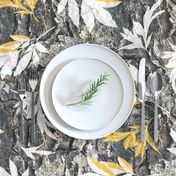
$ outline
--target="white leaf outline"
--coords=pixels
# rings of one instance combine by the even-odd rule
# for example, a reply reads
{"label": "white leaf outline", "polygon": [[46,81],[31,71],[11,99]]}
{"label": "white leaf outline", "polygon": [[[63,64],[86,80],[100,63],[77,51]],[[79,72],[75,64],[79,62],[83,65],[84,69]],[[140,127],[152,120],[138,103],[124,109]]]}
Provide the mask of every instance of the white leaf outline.
{"label": "white leaf outline", "polygon": [[138,69],[133,65],[129,64],[129,68],[133,78],[137,84],[138,81]]}
{"label": "white leaf outline", "polygon": [[69,0],[61,0],[57,7],[57,14],[59,15],[64,9],[68,1]]}
{"label": "white leaf outline", "polygon": [[43,144],[40,145],[40,146],[28,148],[25,148],[20,145],[21,148],[25,153],[28,157],[34,160],[35,160],[35,158],[33,154],[46,155],[46,156],[55,153],[50,151],[38,150],[38,149],[42,147]]}
{"label": "white leaf outline", "polygon": [[21,175],[24,176],[29,176],[29,168]]}
{"label": "white leaf outline", "polygon": [[42,44],[38,42],[35,44],[35,48],[40,52],[44,53],[48,53],[49,52],[47,48]]}
{"label": "white leaf outline", "polygon": [[116,23],[113,19],[111,13],[106,10],[100,7],[98,7],[93,9],[92,9],[94,16],[97,20],[98,21],[102,24],[110,27],[117,27]]}
{"label": "white leaf outline", "polygon": [[176,143],[176,131],[174,131],[171,127],[170,132],[170,134],[175,143]]}
{"label": "white leaf outline", "polygon": [[168,71],[170,79],[171,84],[174,91],[176,94],[176,45],[175,45],[170,42],[169,43],[173,51],[166,51],[161,53],[160,57],[163,59],[169,59],[169,60],[166,66],[168,68],[167,72]]}
{"label": "white leaf outline", "polygon": [[176,155],[176,148],[167,148],[167,150],[175,155]]}
{"label": "white leaf outline", "polygon": [[30,51],[26,53],[20,60],[18,64],[14,73],[14,76],[16,76],[20,74],[21,74],[21,72],[25,70],[25,69],[28,65],[31,59],[32,59],[32,55],[33,53],[34,52]]}
{"label": "white leaf outline", "polygon": [[[122,33],[121,34],[123,38],[131,42],[133,42],[132,43],[126,46],[119,48],[119,50],[126,49],[131,49],[140,48],[146,50],[148,53],[148,50],[147,49],[150,43],[152,37],[153,36],[148,34],[150,26],[153,20],[160,15],[166,11],[162,10],[158,11],[155,13],[154,12],[159,6],[163,0],[158,0],[151,8],[147,6],[146,11],[143,18],[143,27],[139,22],[133,21],[133,28],[131,33],[129,33],[130,37],[128,39],[128,35],[125,31]],[[136,38],[136,33],[138,36],[142,36],[144,41],[144,45],[140,43],[142,43],[141,38]],[[131,38],[138,39],[138,41],[136,40],[133,41],[129,39]],[[138,47],[136,46],[139,45]],[[149,37],[147,36],[149,35]]]}
{"label": "white leaf outline", "polygon": [[138,35],[144,36],[144,29],[142,25],[141,24],[141,23],[134,21],[133,22],[133,27]]}
{"label": "white leaf outline", "polygon": [[10,175],[6,170],[1,167],[0,168],[0,175],[5,176],[10,176]]}
{"label": "white leaf outline", "polygon": [[68,4],[69,16],[72,20],[75,26],[76,25],[78,28],[79,26],[79,18],[80,18],[78,5],[76,1],[74,0],[68,0]]}
{"label": "white leaf outline", "polygon": [[111,14],[109,13],[111,12],[109,12],[102,7],[98,5],[97,5],[96,1],[92,0],[84,0],[85,3],[90,7],[92,11],[94,16],[100,23],[110,27],[117,27],[116,23],[113,19]]}
{"label": "white leaf outline", "polygon": [[34,50],[33,54],[32,61],[36,68],[37,68],[40,62],[40,58],[36,50]]}
{"label": "white leaf outline", "polygon": [[4,64],[1,70],[1,78],[4,79],[6,75],[7,75],[11,76],[12,74],[12,70],[16,67],[19,55],[19,52],[14,52],[16,53],[9,53],[9,57],[8,58]]}
{"label": "white leaf outline", "polygon": [[45,118],[44,114],[43,114],[40,106],[38,111],[37,118],[37,123],[42,134],[45,132],[47,135],[53,139],[57,140],[57,137],[48,129],[49,123],[48,125],[49,121],[48,123],[47,120]]}
{"label": "white leaf outline", "polygon": [[[109,2],[98,2],[95,0],[82,0],[81,9],[81,16],[83,19],[87,27],[89,32],[91,32],[94,26],[94,17],[101,23],[107,26],[112,27],[117,27],[116,23],[113,19],[111,13],[106,10],[103,8],[108,8],[116,6],[120,4],[122,2],[120,1],[115,3]],[[76,0],[61,0],[58,5],[57,9],[57,13],[58,15],[63,11],[67,4],[68,4],[69,17],[71,18],[75,26],[76,24],[77,28],[79,25],[80,19],[78,3],[77,4]],[[90,19],[87,17],[90,16]],[[91,8],[91,12],[90,10]]]}
{"label": "white leaf outline", "polygon": [[11,160],[9,160],[9,164],[11,176],[18,176],[18,173],[17,168],[13,161]]}
{"label": "white leaf outline", "polygon": [[95,24],[94,20],[94,16],[92,10],[85,1],[86,0],[82,0],[81,11],[81,15],[83,19],[85,24],[86,24],[88,30],[91,34],[91,32],[93,29]]}
{"label": "white leaf outline", "polygon": [[[13,161],[9,159],[9,166],[11,175],[4,169],[1,167],[0,168],[0,175],[3,176],[18,176],[18,173],[17,168]],[[29,168],[21,175],[24,176],[29,176]]]}
{"label": "white leaf outline", "polygon": [[174,68],[171,73],[170,78],[171,79],[172,87],[176,94],[176,82],[175,84],[176,80],[176,68]]}

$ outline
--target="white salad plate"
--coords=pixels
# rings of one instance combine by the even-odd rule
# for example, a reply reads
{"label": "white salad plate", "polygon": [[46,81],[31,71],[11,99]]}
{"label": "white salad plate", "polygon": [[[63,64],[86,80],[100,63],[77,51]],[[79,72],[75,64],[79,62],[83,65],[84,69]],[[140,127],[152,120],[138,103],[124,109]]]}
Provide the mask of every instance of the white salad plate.
{"label": "white salad plate", "polygon": [[[79,44],[81,45],[76,45],[66,49],[61,52],[53,58],[46,68],[43,74],[40,85],[40,94],[41,104],[46,115],[49,120],[57,129],[66,134],[72,137],[82,139],[95,139],[99,138],[104,137],[112,133],[116,130],[119,129],[128,118],[132,110],[135,93],[134,82],[130,71],[127,65],[119,55],[107,48],[99,45],[91,44]],[[79,59],[85,59],[87,58],[95,58],[95,59],[105,63],[110,66],[111,66],[114,71],[118,73],[118,75],[121,80],[123,87],[123,102],[117,116],[114,118],[102,128],[95,130],[82,130],[75,128],[68,124],[59,116],[54,107],[52,99],[52,91],[53,83],[57,75],[62,69],[67,64],[74,60]],[[108,106],[102,111],[106,112],[111,105],[111,101]]]}
{"label": "white salad plate", "polygon": [[[76,59],[63,67],[58,73],[54,81],[52,91],[52,98],[54,107],[60,118],[72,127],[83,130],[96,130],[102,128],[109,122],[118,115],[123,102],[123,97],[124,95],[123,90],[123,86],[121,80],[118,75],[118,73],[113,70],[112,67],[101,61],[96,59]],[[82,99],[82,95],[89,89],[91,84],[95,81],[100,78],[100,75],[104,75],[108,75],[106,82],[101,86],[96,94],[90,101],[85,104],[81,105],[75,105],[67,106],[74,103],[78,102]]]}

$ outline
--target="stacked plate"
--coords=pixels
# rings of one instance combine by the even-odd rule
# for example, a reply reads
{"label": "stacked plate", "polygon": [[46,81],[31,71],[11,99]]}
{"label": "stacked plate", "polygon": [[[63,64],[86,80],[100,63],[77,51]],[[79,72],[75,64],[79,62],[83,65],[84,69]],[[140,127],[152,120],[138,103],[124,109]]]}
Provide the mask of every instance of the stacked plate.
{"label": "stacked plate", "polygon": [[[80,44],[66,49],[53,58],[47,67],[43,74],[40,86],[40,96],[43,109],[50,122],[60,131],[72,137],[83,139],[95,139],[103,137],[117,130],[127,119],[133,107],[134,94],[135,94],[134,84],[132,76],[125,62],[114,52],[102,46],[91,44]],[[93,97],[90,104],[85,105],[67,106],[71,104],[80,100],[80,95],[88,90],[89,86],[101,76],[100,75],[104,73],[108,74],[108,79],[105,84],[101,86],[95,97]]]}

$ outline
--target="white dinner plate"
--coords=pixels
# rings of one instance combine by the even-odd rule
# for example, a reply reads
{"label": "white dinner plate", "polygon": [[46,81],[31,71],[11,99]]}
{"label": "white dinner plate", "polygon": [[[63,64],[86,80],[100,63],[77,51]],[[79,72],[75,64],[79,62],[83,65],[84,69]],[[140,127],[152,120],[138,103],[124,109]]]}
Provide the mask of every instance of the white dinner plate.
{"label": "white dinner plate", "polygon": [[[104,127],[110,121],[117,116],[123,102],[123,88],[121,80],[118,75],[118,73],[113,70],[112,67],[101,61],[96,59],[76,59],[69,63],[61,69],[58,73],[54,81],[52,91],[52,98],[55,109],[58,114],[66,123],[75,128],[83,130],[96,130]],[[85,92],[89,89],[91,84],[95,81],[101,77],[99,76],[104,74],[108,75],[107,80],[99,89],[95,96],[86,104],[81,105],[77,105],[67,106],[74,103],[78,102],[82,99],[81,95],[86,93]]]}
{"label": "white dinner plate", "polygon": [[[126,121],[130,114],[133,107],[134,96],[135,94],[134,82],[131,74],[129,70],[127,65],[119,55],[109,49],[99,45],[91,44],[81,44],[79,45],[73,46],[64,50],[54,57],[48,65],[43,74],[40,85],[40,94],[41,104],[46,115],[49,120],[57,129],[66,134],[72,137],[83,139],[95,139],[103,137],[113,132],[122,126],[122,124]],[[55,110],[52,100],[52,90],[53,82],[57,74],[64,66],[76,58],[81,58],[79,59],[90,58],[95,58],[109,65],[113,65],[113,68],[115,71],[118,70],[118,74],[121,80],[123,85],[124,95],[124,99],[121,107],[117,117],[115,118],[104,127],[97,130],[80,130],[72,127],[63,121],[59,116]]]}

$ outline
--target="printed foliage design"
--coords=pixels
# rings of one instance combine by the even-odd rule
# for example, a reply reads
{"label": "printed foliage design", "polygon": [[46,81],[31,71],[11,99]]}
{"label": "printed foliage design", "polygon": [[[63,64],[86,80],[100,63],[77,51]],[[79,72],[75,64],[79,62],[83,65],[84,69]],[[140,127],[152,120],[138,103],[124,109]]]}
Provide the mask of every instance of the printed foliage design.
{"label": "printed foliage design", "polygon": [[82,176],[114,176],[124,174],[130,176],[135,175],[134,172],[133,167],[127,161],[120,157],[118,157],[118,160],[119,164],[112,162],[100,162],[90,157],[87,158],[87,159],[89,166],[95,173],[90,172],[88,173],[83,174]]}
{"label": "printed foliage design", "polygon": [[150,134],[148,129],[150,122],[149,120],[148,126],[147,124],[145,134],[145,138],[144,142],[140,142],[139,137],[140,130],[140,126],[136,125],[130,126],[128,127],[132,130],[128,132],[118,132],[118,131],[108,136],[103,140],[106,142],[117,142],[123,140],[124,140],[123,145],[125,150],[129,149],[130,148],[134,148],[135,156],[136,157],[141,157],[141,159],[144,155],[148,146],[147,143],[158,153],[160,154],[160,153],[155,144],[153,139]]}
{"label": "printed foliage design", "polygon": [[[31,62],[37,67],[40,63],[39,53],[48,53],[47,48],[38,39],[30,39],[29,37],[22,35],[11,35],[12,41],[0,45],[0,69],[1,67],[0,75],[3,80],[7,74],[16,76],[26,69]],[[117,0],[60,0],[57,9],[57,13],[60,14],[66,8],[68,8],[68,14],[75,26],[79,27],[80,23],[80,18],[82,18],[89,32],[91,32],[95,25],[95,20],[109,27],[116,27],[117,25],[108,9],[119,5],[121,2]],[[149,45],[152,39],[152,33],[149,33],[149,29],[153,21],[165,11],[158,9],[163,0],[159,0],[151,7],[147,6],[146,11],[143,17],[143,22],[141,23],[133,20],[133,26],[131,31],[125,27],[121,34],[124,40],[131,42],[118,50],[126,49],[128,50],[137,48],[141,48],[147,51],[149,50]],[[147,124],[146,131],[146,140],[142,143],[138,140],[139,134],[139,125],[133,125],[128,128],[132,129],[128,132],[116,132],[108,136],[104,140],[107,142],[117,142],[124,139],[123,144],[125,149],[134,148],[135,156],[143,157],[149,144],[158,154],[159,152],[149,132]],[[127,161],[122,158],[118,157],[118,164],[113,162],[100,162],[89,157],[87,159],[89,165],[93,172],[83,174],[86,176],[113,176],[121,174],[128,176],[136,175],[132,166]],[[25,15],[30,14],[36,18],[35,15],[34,10],[37,4],[38,0],[0,0],[0,8],[9,7],[14,9],[16,13]],[[38,125],[42,134],[45,133],[53,139],[57,140],[58,136],[51,131],[50,128],[55,129],[52,125],[45,117],[42,111],[39,100],[35,106],[35,113]],[[174,90],[176,91],[175,81],[176,77],[175,60],[176,48],[174,44],[170,43],[173,51],[165,52],[162,53],[162,57],[166,59],[170,59],[167,66],[171,71],[170,76]],[[36,154],[41,155],[49,155],[53,153],[52,151],[39,150],[40,146],[36,147],[26,148],[21,147],[24,152],[30,159],[34,160]],[[29,176],[29,168],[22,174],[17,172],[18,170],[13,161],[9,160],[10,173],[0,167],[0,175],[7,176],[16,176],[20,175],[25,176]],[[26,91],[26,96],[24,100],[24,109],[27,115],[26,118],[30,118],[31,104],[31,93]],[[172,129],[170,133],[175,143],[176,141],[176,132]],[[176,147],[167,148],[172,153],[176,154]],[[20,110],[20,102],[18,102],[15,107],[17,110],[17,114]],[[44,4],[46,0],[41,0]],[[4,131],[0,130],[1,135]]]}
{"label": "printed foliage design", "polygon": [[166,67],[170,78],[170,82],[172,83],[172,87],[176,94],[176,45],[172,44],[174,43],[169,42],[170,45],[172,49],[172,51],[167,51],[160,53],[159,52],[159,57],[160,57],[166,61],[167,63]]}
{"label": "printed foliage design", "polygon": [[[21,175],[19,175],[18,172],[17,168],[13,161],[9,160],[10,174],[5,170],[1,167],[0,168],[0,176],[19,176]],[[21,176],[31,176],[29,174],[29,169],[27,169]]]}
{"label": "printed foliage design", "polygon": [[79,27],[80,20],[80,16],[83,18],[84,22],[86,25],[89,32],[91,32],[94,27],[95,23],[95,19],[101,23],[107,26],[112,27],[116,27],[116,23],[113,19],[111,15],[106,9],[107,8],[113,7],[121,3],[117,0],[82,0],[81,5],[81,12],[79,11],[79,7],[77,1],[75,0],[60,0],[59,4],[58,5],[57,13],[60,14],[68,4],[68,9],[69,13],[68,14],[71,19],[76,26]]}
{"label": "printed foliage design", "polygon": [[[35,105],[35,114],[37,121],[37,125],[38,125],[41,132],[41,134],[47,133],[45,134],[52,138],[56,140],[57,140],[58,137],[57,134],[53,133],[50,129],[54,129],[53,125],[46,119],[44,113],[43,115],[42,109],[40,104],[40,100],[38,99],[36,104]],[[23,108],[24,112],[26,115],[26,119],[30,119],[31,117],[31,106],[32,102],[31,97],[31,92],[27,92],[26,90],[24,101],[23,99]],[[19,102],[21,101],[17,102],[14,108],[16,108],[16,115],[21,112],[20,106],[21,102]],[[36,100],[36,97],[35,98]]]}
{"label": "printed foliage design", "polygon": [[[23,71],[27,68],[30,62],[31,61],[37,68],[40,61],[39,54],[40,53],[48,53],[48,51],[45,46],[40,43],[37,39],[33,40],[26,36],[22,35],[11,35],[10,37],[14,40],[0,45],[0,61],[1,59],[0,66],[1,70],[0,75],[3,80],[7,74],[8,75],[11,76],[12,74],[15,76],[19,75]],[[21,56],[22,54],[22,58]]]}
{"label": "printed foliage design", "polygon": [[35,160],[35,158],[34,154],[43,155],[47,156],[53,154],[54,152],[42,150],[37,150],[40,148],[42,148],[40,147],[44,144],[41,145],[37,147],[23,148],[25,147],[20,146],[21,148],[25,153],[28,157],[34,160]]}
{"label": "printed foliage design", "polygon": [[0,0],[0,8],[9,7],[16,9],[17,9],[16,12],[18,14],[22,14],[26,15],[28,14],[32,14],[37,21],[36,15],[35,17],[34,10],[36,5],[38,1],[39,0]]}
{"label": "printed foliage design", "polygon": [[124,39],[131,43],[127,45],[120,48],[118,49],[120,50],[124,49],[129,50],[139,48],[143,49],[147,51],[148,51],[148,49],[150,42],[152,38],[152,32],[150,35],[149,30],[150,26],[154,19],[155,19],[165,11],[163,10],[156,11],[157,9],[160,5],[162,1],[163,0],[158,0],[151,8],[147,6],[146,12],[145,13],[143,17],[143,24],[140,23],[133,20],[133,27],[131,32],[128,28],[123,28],[123,33],[121,33],[121,35],[123,38]]}

